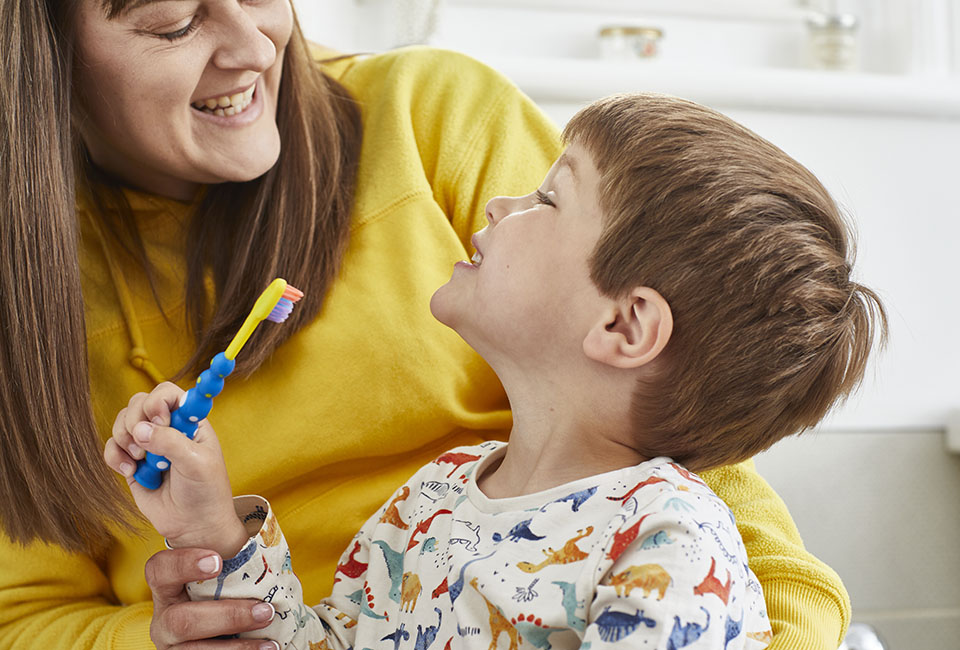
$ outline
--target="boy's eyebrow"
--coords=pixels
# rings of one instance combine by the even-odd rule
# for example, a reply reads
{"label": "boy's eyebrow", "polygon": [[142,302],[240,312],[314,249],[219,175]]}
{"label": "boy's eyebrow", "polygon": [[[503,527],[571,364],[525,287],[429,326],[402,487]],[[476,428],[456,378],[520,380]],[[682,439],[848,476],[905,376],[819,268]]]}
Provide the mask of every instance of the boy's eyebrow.
{"label": "boy's eyebrow", "polygon": [[576,164],[575,160],[565,151],[559,158],[557,162],[559,166],[566,166],[570,171],[575,183],[579,184],[579,179],[577,175]]}

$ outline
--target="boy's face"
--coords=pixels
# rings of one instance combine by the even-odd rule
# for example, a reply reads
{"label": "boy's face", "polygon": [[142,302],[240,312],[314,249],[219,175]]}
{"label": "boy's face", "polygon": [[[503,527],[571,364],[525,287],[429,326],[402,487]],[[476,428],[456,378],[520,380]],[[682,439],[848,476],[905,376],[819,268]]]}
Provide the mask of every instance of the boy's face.
{"label": "boy's face", "polygon": [[485,207],[489,225],[474,235],[472,242],[477,250],[472,262],[457,262],[450,279],[431,298],[431,311],[438,320],[451,327],[494,366],[499,359],[515,362],[538,357],[550,360],[563,353],[581,354],[583,335],[594,318],[593,308],[602,298],[590,278],[588,261],[601,233],[602,224],[598,198],[599,173],[586,149],[573,143],[553,165],[538,190],[519,197],[495,197]]}

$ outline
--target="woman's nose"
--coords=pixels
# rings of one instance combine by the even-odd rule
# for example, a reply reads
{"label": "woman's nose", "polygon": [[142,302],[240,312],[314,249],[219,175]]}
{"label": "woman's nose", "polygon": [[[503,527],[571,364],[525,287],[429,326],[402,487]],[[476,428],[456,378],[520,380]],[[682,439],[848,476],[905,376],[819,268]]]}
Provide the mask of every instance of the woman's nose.
{"label": "woman's nose", "polygon": [[213,62],[216,67],[223,69],[249,70],[261,72],[269,68],[276,61],[277,51],[275,43],[260,27],[255,18],[255,14],[249,13],[247,9],[238,4],[230,9],[229,14],[225,16],[221,39],[222,41],[213,56]]}

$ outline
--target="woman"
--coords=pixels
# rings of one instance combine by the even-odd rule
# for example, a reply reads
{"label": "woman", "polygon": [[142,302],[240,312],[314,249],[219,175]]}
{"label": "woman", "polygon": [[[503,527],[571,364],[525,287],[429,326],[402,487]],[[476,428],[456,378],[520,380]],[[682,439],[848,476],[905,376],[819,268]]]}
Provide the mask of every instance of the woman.
{"label": "woman", "polygon": [[[528,193],[559,153],[556,129],[515,87],[479,64],[452,53],[412,50],[315,66],[287,0],[5,0],[0,7],[0,44],[4,55],[0,145],[5,193],[0,255],[2,298],[0,479],[4,536],[0,550],[0,647],[130,647],[168,646],[261,627],[252,602],[183,603],[183,585],[222,561],[203,549],[162,551],[162,540],[131,514],[130,502],[99,457],[114,416],[131,395],[171,376],[185,384],[227,342],[268,280],[280,275],[307,293],[285,325],[261,327],[210,417],[221,438],[235,493],[256,489],[272,502],[307,572],[299,572],[309,603],[328,591],[337,561],[349,537],[393,488],[442,450],[508,433],[509,407],[492,371],[454,334],[432,320],[426,304],[455,261],[469,257],[469,237],[483,222],[483,204],[491,195]],[[732,506],[767,597],[776,648],[835,648],[846,626],[850,606],[837,576],[805,552],[782,503],[748,464],[715,471],[704,478]],[[258,648],[256,642],[216,640],[189,647]]]}

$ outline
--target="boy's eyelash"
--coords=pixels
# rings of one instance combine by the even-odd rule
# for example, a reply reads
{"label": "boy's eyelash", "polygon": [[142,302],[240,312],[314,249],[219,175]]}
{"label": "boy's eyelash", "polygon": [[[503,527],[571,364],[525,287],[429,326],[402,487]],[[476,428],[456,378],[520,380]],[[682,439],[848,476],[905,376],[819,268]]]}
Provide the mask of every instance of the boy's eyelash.
{"label": "boy's eyelash", "polygon": [[155,36],[171,41],[175,41],[187,36],[195,30],[200,25],[198,20],[195,16],[188,25],[181,29],[173,32],[159,34],[155,34]]}
{"label": "boy's eyelash", "polygon": [[535,194],[538,202],[542,204],[550,206],[555,207],[555,205],[551,199],[547,195],[547,194],[538,189]]}

